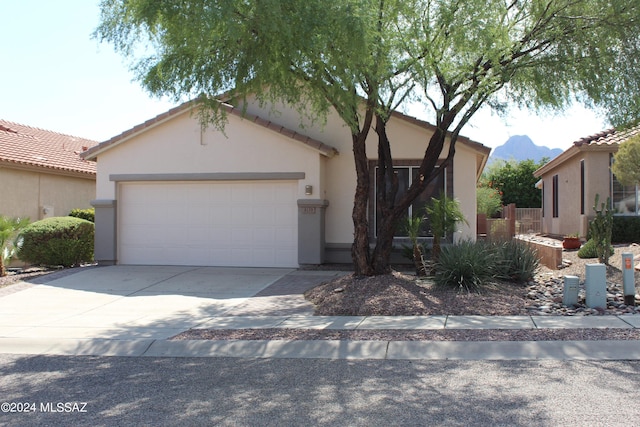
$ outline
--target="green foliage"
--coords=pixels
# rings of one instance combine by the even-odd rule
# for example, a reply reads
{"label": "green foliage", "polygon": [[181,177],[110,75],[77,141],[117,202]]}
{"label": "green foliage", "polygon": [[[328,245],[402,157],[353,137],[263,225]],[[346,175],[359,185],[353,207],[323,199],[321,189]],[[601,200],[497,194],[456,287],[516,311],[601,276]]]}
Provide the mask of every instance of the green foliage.
{"label": "green foliage", "polygon": [[435,283],[440,286],[453,287],[462,291],[477,291],[481,286],[495,277],[495,264],[497,260],[495,251],[491,250],[488,243],[480,242],[462,241],[454,245],[450,245],[443,247],[435,265]]}
{"label": "green foliage", "polygon": [[11,218],[6,216],[0,215],[0,278],[6,275],[5,267],[15,254],[19,244],[18,234],[21,229],[28,225],[29,221],[29,218]]}
{"label": "green foliage", "polygon": [[611,242],[613,222],[613,212],[610,206],[610,200],[608,197],[606,203],[601,203],[600,210],[598,207],[599,195],[597,194],[595,198],[595,202],[593,208],[596,214],[595,218],[590,222],[589,226],[591,239],[594,241],[595,249],[600,263],[608,265],[610,256],[614,253],[611,249]]}
{"label": "green foliage", "polygon": [[86,209],[72,209],[68,216],[84,219],[91,222],[95,223],[95,209],[93,208],[90,208]]}
{"label": "green foliage", "polygon": [[[226,101],[241,108],[244,102],[255,97],[263,107],[281,101],[296,107],[303,117],[322,121],[331,107],[350,129],[357,177],[354,205],[354,264],[359,275],[386,271],[384,266],[363,266],[367,261],[384,262],[383,256],[370,256],[367,210],[370,183],[367,167],[367,137],[375,122],[382,174],[393,173],[390,144],[384,130],[393,110],[407,107],[411,101],[421,101],[436,129],[430,127],[420,168],[424,180],[418,180],[397,200],[392,190],[379,199],[388,205],[380,207],[382,225],[395,224],[405,214],[395,206],[410,206],[434,172],[437,159],[448,157],[443,151],[448,136],[451,157],[459,134],[475,113],[485,105],[502,112],[508,103],[534,109],[564,109],[577,98],[584,104],[608,109],[613,124],[625,123],[640,116],[640,43],[636,42],[640,29],[640,0],[571,0],[511,2],[498,1],[346,0],[212,0],[208,1],[102,0],[101,21],[94,37],[112,44],[128,59],[145,89],[152,94],[182,100],[198,97],[202,122],[224,126],[224,111],[217,97],[224,92]],[[391,245],[392,233],[391,237],[378,239],[374,253],[391,253],[378,245]],[[515,202],[521,207],[540,207],[539,202]]]}
{"label": "green foliage", "polygon": [[640,183],[640,134],[637,135],[621,143],[617,152],[614,156],[614,161],[611,168],[619,182],[627,186],[632,186]]}
{"label": "green foliage", "polygon": [[536,251],[524,242],[514,241],[489,243],[482,241],[471,242],[463,241],[457,244],[443,247],[439,258],[435,265],[435,282],[440,286],[454,287],[460,290],[475,291],[485,284],[493,280],[506,280],[520,282],[531,280],[539,267],[539,261]]}
{"label": "green foliage", "polygon": [[541,191],[534,187],[538,179],[532,173],[547,162],[544,159],[537,163],[530,159],[517,162],[513,160],[509,161],[500,160],[493,163],[488,168],[483,174],[481,181],[481,188],[487,188],[494,189],[502,195],[502,204],[507,205],[513,203],[520,208],[537,208],[541,207]]}
{"label": "green foliage", "polygon": [[480,214],[485,214],[489,218],[493,217],[496,214],[502,210],[502,198],[499,190],[491,187],[478,187],[476,191],[477,211]]}
{"label": "green foliage", "polygon": [[494,246],[497,253],[496,276],[508,280],[519,282],[531,281],[539,267],[539,260],[537,252],[530,246],[524,242],[515,239],[504,242],[496,243]]}
{"label": "green foliage", "polygon": [[612,243],[625,243],[640,242],[640,217],[636,216],[613,216],[612,235],[611,239]]}
{"label": "green foliage", "polygon": [[86,220],[70,217],[54,217],[35,222],[24,228],[20,234],[23,242],[18,254],[19,258],[27,262],[40,265],[61,265],[67,267],[93,261],[94,235],[94,224]]}
{"label": "green foliage", "polygon": [[459,202],[446,196],[446,194],[442,194],[437,198],[432,198],[425,207],[425,211],[428,216],[433,234],[433,244],[432,257],[436,261],[440,252],[440,244],[442,237],[454,232],[458,223],[468,223],[460,207]]}
{"label": "green foliage", "polygon": [[405,225],[405,229],[411,242],[411,250],[409,259],[413,260],[416,270],[416,275],[421,276],[426,276],[426,270],[424,258],[424,246],[420,243],[418,239],[422,225],[424,221],[424,217],[420,216],[416,216],[414,217],[407,217]]}

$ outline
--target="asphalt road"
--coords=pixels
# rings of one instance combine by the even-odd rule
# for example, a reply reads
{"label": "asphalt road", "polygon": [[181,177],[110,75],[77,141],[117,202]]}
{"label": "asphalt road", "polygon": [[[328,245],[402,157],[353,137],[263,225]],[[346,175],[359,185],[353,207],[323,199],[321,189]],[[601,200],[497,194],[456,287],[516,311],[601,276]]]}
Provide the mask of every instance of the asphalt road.
{"label": "asphalt road", "polygon": [[360,361],[291,359],[153,358],[36,356],[0,355],[0,426],[133,426],[137,425],[172,426],[204,425],[243,426],[424,426],[428,425],[467,426],[471,425],[538,426],[584,425],[589,426],[631,426],[640,424],[640,362],[580,361],[516,361],[510,362],[470,361]]}

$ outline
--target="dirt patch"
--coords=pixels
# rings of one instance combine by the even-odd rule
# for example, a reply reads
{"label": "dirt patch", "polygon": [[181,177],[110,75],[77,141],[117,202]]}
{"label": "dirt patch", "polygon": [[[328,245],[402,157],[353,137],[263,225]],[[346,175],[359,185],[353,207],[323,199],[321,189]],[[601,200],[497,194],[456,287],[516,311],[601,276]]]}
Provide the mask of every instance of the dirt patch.
{"label": "dirt patch", "polygon": [[460,292],[454,289],[436,286],[430,279],[416,279],[415,276],[398,272],[381,276],[360,278],[351,274],[313,288],[305,293],[305,298],[314,304],[316,315],[370,316],[375,315],[524,315],[528,314],[525,304],[526,287],[520,284],[504,283],[487,284],[481,291],[476,293]]}

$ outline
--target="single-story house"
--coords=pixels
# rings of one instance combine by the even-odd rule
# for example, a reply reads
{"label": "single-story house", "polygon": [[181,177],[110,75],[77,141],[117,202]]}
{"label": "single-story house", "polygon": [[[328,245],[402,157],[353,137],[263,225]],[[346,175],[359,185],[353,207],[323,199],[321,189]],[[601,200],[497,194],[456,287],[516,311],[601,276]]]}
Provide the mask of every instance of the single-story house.
{"label": "single-story house", "polygon": [[[102,264],[157,264],[288,267],[329,262],[351,262],[350,250],[353,239],[352,211],[356,179],[350,131],[335,114],[329,114],[325,124],[305,122],[295,109],[282,105],[275,110],[251,102],[244,110],[224,103],[228,121],[223,130],[200,126],[195,103],[185,103],[88,150],[82,157],[97,161],[96,232],[95,259]],[[443,191],[458,198],[469,223],[456,237],[476,238],[476,184],[491,150],[487,147],[462,136],[458,141],[453,165],[440,172],[439,177],[428,190],[433,194]],[[404,188],[410,184],[434,127],[426,122],[395,112],[388,127],[398,174]],[[368,154],[374,174],[378,139],[372,130],[368,143]],[[375,206],[370,207],[370,223],[375,225]]]}
{"label": "single-story house", "polygon": [[640,210],[637,186],[629,187],[621,185],[611,171],[611,164],[620,144],[630,138],[640,133],[640,126],[620,131],[610,129],[575,141],[571,147],[533,173],[540,179],[537,185],[542,191],[542,233],[559,236],[578,234],[582,237],[586,237],[589,220],[596,216],[593,209],[596,195],[599,195],[599,205],[609,198],[617,215],[640,215]]}
{"label": "single-story house", "polygon": [[78,155],[83,151],[98,144],[99,142],[19,124],[0,119],[0,215],[12,217],[28,217],[32,221],[54,216],[66,216],[75,208],[91,208],[90,202],[95,198],[96,163],[83,159]]}

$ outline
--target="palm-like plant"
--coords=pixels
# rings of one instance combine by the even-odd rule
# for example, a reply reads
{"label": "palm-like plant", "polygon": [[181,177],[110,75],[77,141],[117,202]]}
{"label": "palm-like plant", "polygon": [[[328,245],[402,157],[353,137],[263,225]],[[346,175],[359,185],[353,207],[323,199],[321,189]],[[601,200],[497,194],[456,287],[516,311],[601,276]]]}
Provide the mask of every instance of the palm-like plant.
{"label": "palm-like plant", "polygon": [[0,277],[6,276],[6,270],[5,266],[15,253],[17,245],[17,241],[16,241],[19,230],[29,224],[29,218],[12,218],[0,215]]}
{"label": "palm-like plant", "polygon": [[422,248],[418,240],[420,230],[424,221],[424,216],[415,216],[413,217],[407,217],[405,228],[412,245],[413,255],[413,259],[416,270],[416,276],[426,276],[426,268],[423,255]]}
{"label": "palm-like plant", "polygon": [[433,241],[432,258],[436,262],[440,254],[441,242],[442,237],[455,231],[458,223],[463,222],[468,225],[468,223],[461,209],[458,201],[448,197],[444,194],[436,198],[432,198],[425,207],[430,223],[433,234]]}

